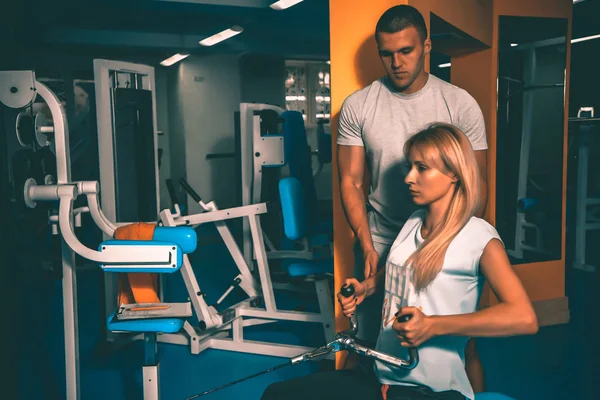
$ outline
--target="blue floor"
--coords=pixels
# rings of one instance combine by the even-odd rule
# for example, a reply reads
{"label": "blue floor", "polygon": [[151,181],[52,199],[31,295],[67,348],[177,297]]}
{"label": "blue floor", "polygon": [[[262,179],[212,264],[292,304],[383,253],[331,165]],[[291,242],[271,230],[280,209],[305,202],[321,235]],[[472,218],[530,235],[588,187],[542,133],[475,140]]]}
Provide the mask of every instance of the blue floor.
{"label": "blue floor", "polygon": [[[571,311],[571,322],[567,325],[544,327],[534,337],[523,337],[479,340],[479,348],[485,371],[488,390],[501,392],[520,400],[583,399],[600,399],[597,380],[600,375],[599,346],[600,324],[597,310],[600,303],[599,281],[596,275],[568,269],[567,288]],[[84,271],[78,275],[79,293],[81,388],[82,399],[96,399],[131,400],[141,398],[141,363],[143,359],[141,343],[134,343],[119,350],[101,346],[100,310],[102,290],[100,284],[101,273],[97,271]],[[23,315],[30,315],[27,325],[20,324],[19,399],[63,399],[65,378],[62,342],[61,294],[60,281],[52,281],[41,277],[29,276],[31,298],[24,306]],[[182,399],[259,371],[281,364],[286,359],[213,350],[207,350],[198,355],[192,355],[182,346],[161,344],[159,348],[161,360],[161,384],[162,400]],[[272,382],[314,372],[320,366],[309,363],[281,369],[227,389],[204,397],[208,400],[229,399],[258,399],[266,386]],[[209,244],[198,250],[194,260],[195,270],[201,279],[215,279],[210,283],[224,291],[228,284],[228,272],[234,272],[233,266],[226,261],[225,249],[216,244]],[[272,331],[271,336],[291,342],[316,340],[318,330],[314,333],[298,335]],[[181,282],[176,279],[169,283],[170,294],[179,293]],[[222,275],[211,278],[210,271],[220,270]],[[210,287],[203,284],[203,290],[210,291]]]}

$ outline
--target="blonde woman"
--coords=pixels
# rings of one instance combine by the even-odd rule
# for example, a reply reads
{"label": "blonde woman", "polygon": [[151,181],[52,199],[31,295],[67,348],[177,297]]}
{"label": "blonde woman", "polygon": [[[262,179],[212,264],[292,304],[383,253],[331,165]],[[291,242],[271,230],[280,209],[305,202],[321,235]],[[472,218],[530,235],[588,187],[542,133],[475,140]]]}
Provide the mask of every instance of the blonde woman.
{"label": "blonde woman", "polygon": [[[409,138],[404,148],[408,171],[405,181],[409,186],[413,202],[420,207],[407,221],[391,247],[385,268],[361,282],[351,278],[344,283],[354,285],[355,295],[347,298],[338,295],[344,314],[350,317],[365,299],[380,290],[384,291],[382,321],[376,350],[407,359],[407,347],[418,347],[420,360],[413,370],[397,369],[376,361],[373,373],[344,370],[327,372],[272,385],[262,399],[278,398],[343,399],[349,398],[398,400],[421,399],[474,399],[474,394],[464,367],[464,351],[469,337],[506,336],[537,333],[537,320],[530,301],[520,281],[513,271],[497,231],[484,220],[473,216],[479,203],[478,169],[472,146],[464,133],[452,125],[435,124]],[[477,306],[485,279],[499,300],[498,304],[478,311]],[[411,315],[409,322],[399,323],[399,316]],[[326,385],[332,389],[322,391]]]}

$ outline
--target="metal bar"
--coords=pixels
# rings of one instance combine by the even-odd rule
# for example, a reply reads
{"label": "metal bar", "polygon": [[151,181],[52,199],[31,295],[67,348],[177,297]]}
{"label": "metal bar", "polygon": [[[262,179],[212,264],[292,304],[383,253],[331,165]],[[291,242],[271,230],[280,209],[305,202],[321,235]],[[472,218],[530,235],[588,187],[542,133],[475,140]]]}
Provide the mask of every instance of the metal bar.
{"label": "metal bar", "polygon": [[248,217],[257,215],[267,213],[266,203],[261,203],[252,205],[237,207],[231,209],[227,209],[196,214],[185,216],[175,222],[178,226],[184,223],[187,225],[195,226],[210,222],[223,221],[236,218],[244,217],[248,216]]}
{"label": "metal bar", "polygon": [[283,320],[307,322],[311,322],[320,323],[324,321],[324,316],[318,313],[314,313],[293,311],[283,311],[279,310],[275,311],[271,311],[262,309],[246,309],[242,308],[238,310],[238,315],[249,317],[269,318],[279,320]]}
{"label": "metal bar", "polygon": [[258,265],[258,269],[264,302],[268,311],[276,311],[276,306],[272,283],[264,244],[263,240],[260,220],[260,216],[256,215],[248,218],[250,225],[250,229],[254,246],[254,252]]}

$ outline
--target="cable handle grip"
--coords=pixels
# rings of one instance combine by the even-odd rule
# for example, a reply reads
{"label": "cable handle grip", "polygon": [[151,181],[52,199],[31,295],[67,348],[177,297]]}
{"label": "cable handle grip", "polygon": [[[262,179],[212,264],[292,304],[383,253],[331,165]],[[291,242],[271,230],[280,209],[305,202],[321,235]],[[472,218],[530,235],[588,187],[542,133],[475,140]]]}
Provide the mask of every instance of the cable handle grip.
{"label": "cable handle grip", "polygon": [[[351,284],[349,285],[343,285],[341,289],[340,288],[340,293],[345,297],[347,298],[355,294],[355,289],[353,285]],[[350,318],[351,329],[352,333],[355,337],[358,331],[358,326],[357,319],[355,314],[353,314]]]}
{"label": "cable handle grip", "polygon": [[172,179],[166,179],[166,184],[168,191],[172,204],[173,208],[177,204],[179,204],[176,191]]}
{"label": "cable handle grip", "polygon": [[407,314],[405,315],[399,316],[397,319],[397,321],[401,323],[408,322],[412,317],[412,315],[411,314]]}
{"label": "cable handle grip", "polygon": [[186,192],[198,203],[199,203],[203,200],[201,198],[188,183],[184,178],[180,178],[179,182]]}
{"label": "cable handle grip", "polygon": [[352,296],[355,292],[354,286],[350,284],[351,285],[348,285],[344,284],[341,289],[340,292],[342,295],[343,296],[347,298],[348,297]]}

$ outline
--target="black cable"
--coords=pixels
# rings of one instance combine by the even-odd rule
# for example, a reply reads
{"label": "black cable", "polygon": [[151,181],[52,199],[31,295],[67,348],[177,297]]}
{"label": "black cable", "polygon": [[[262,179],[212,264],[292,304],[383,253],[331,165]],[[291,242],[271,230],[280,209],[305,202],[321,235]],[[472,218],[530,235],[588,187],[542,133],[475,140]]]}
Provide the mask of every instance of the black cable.
{"label": "black cable", "polygon": [[278,369],[293,364],[290,362],[286,362],[288,363],[282,364],[277,366],[261,372],[255,374],[226,384],[216,388],[206,391],[200,394],[195,395],[186,399],[189,400],[197,398],[211,393],[225,388],[227,387],[241,382],[255,377],[263,374],[271,372]]}

